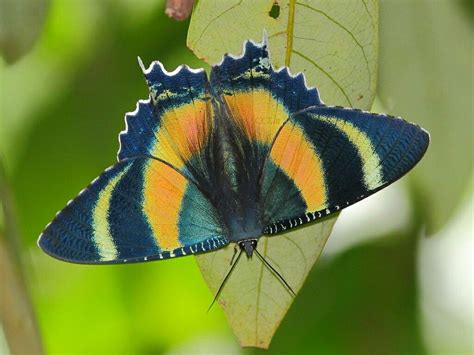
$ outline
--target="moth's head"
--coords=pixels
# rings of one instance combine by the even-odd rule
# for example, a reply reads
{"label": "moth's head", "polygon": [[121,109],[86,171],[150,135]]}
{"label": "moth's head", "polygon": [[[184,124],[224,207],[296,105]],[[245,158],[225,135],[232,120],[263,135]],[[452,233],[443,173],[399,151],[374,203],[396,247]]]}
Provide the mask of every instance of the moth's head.
{"label": "moth's head", "polygon": [[256,249],[257,245],[257,239],[251,239],[247,240],[243,240],[238,242],[238,244],[242,251],[246,251],[245,252],[248,258],[251,258],[253,254],[253,251]]}

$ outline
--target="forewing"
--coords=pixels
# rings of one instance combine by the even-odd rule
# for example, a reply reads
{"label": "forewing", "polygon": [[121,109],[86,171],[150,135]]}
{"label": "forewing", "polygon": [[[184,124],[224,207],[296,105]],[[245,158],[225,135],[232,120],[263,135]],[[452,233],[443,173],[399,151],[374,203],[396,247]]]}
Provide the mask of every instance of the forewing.
{"label": "forewing", "polygon": [[167,162],[191,179],[195,178],[192,172],[196,171],[201,174],[205,174],[203,151],[207,144],[212,130],[212,107],[208,80],[205,71],[201,69],[196,70],[182,65],[172,72],[167,72],[159,61],[154,61],[147,70],[141,65],[150,90],[150,96],[148,100],[140,100],[137,104],[136,110],[126,115],[126,130],[119,135],[120,149],[118,155],[118,160],[139,156],[151,156]]}
{"label": "forewing", "polygon": [[261,201],[264,213],[265,234],[273,234],[318,219],[340,210],[368,196],[395,181],[408,172],[421,158],[425,152],[429,143],[429,134],[416,125],[398,118],[364,112],[357,110],[334,107],[318,106],[303,111],[291,117],[279,133],[266,160],[261,183],[262,188]]}
{"label": "forewing", "polygon": [[97,178],[61,211],[42,233],[38,242],[40,247],[49,254],[62,260],[79,263],[121,263],[163,259],[216,249],[228,244],[228,240],[224,237],[216,211],[208,200],[195,185],[167,163],[154,159],[139,157],[132,159],[125,159],[108,169]]}

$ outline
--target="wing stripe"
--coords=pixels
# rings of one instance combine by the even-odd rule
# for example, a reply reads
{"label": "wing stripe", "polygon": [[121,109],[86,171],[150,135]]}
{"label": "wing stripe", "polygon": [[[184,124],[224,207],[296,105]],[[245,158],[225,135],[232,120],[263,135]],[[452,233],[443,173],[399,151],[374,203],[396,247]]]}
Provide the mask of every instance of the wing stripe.
{"label": "wing stripe", "polygon": [[146,163],[150,159],[134,159],[130,164],[130,168],[121,180],[117,183],[112,194],[111,205],[109,211],[109,220],[111,232],[115,242],[121,259],[128,259],[136,254],[136,250],[135,245],[141,245],[146,247],[142,249],[146,256],[160,252],[159,246],[156,242],[151,227],[147,221],[142,191],[144,186],[144,178],[143,174]]}
{"label": "wing stripe", "polygon": [[199,101],[189,103],[177,108],[173,108],[163,114],[160,125],[156,128],[155,135],[157,137],[150,150],[151,155],[166,161],[180,170],[194,153],[198,153],[202,148],[202,142],[204,142],[208,134],[206,118],[208,101]]}
{"label": "wing stripe", "polygon": [[317,119],[329,122],[336,126],[341,131],[342,131],[358,152],[362,162],[363,174],[365,186],[370,190],[375,188],[383,183],[382,171],[379,157],[373,144],[369,136],[360,129],[353,125],[349,122],[338,119],[334,117],[316,116]]}
{"label": "wing stripe", "polygon": [[[224,95],[224,99],[229,109],[233,119],[246,135],[250,139],[266,145],[270,144],[281,125],[285,122],[288,117],[288,113],[282,104],[272,97],[271,93],[265,89],[257,89],[250,92],[237,92],[232,95]],[[269,104],[273,101],[273,105]]]}
{"label": "wing stripe", "polygon": [[270,152],[270,156],[277,166],[285,172],[288,177],[292,179],[295,184],[298,188],[307,205],[307,209],[314,210],[324,208],[327,198],[327,193],[323,163],[312,145],[307,140],[302,129],[296,124],[287,124],[282,129]]}
{"label": "wing stripe", "polygon": [[[185,190],[188,183],[182,175],[175,170],[167,167],[166,169],[159,169],[158,165],[162,163],[152,160],[144,167],[144,186],[143,190],[144,212],[158,244],[162,250],[172,250],[182,246],[178,239],[179,235],[178,224],[179,214]],[[162,223],[166,221],[169,223]]]}
{"label": "wing stripe", "polygon": [[307,140],[314,148],[315,154],[319,155],[322,162],[326,189],[326,204],[316,208],[307,207],[309,211],[316,211],[332,205],[343,198],[350,198],[344,194],[352,194],[353,192],[346,189],[347,185],[349,181],[354,181],[355,191],[365,190],[362,161],[355,146],[350,141],[347,136],[333,123],[323,120],[316,119],[314,115],[299,115],[294,117],[300,127],[301,126]]}
{"label": "wing stripe", "polygon": [[116,259],[118,255],[118,251],[111,233],[108,217],[112,193],[115,187],[125,174],[129,170],[130,166],[126,166],[125,168],[112,178],[99,194],[94,208],[92,214],[93,240],[102,261]]}

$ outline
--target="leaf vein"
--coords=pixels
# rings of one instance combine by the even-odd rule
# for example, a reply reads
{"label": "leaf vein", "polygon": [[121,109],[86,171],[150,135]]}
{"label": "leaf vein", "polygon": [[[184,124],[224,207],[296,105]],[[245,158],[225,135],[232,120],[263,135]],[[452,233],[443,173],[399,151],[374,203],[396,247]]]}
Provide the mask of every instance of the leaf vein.
{"label": "leaf vein", "polygon": [[211,24],[217,20],[228,12],[237,7],[240,6],[243,0],[240,0],[239,2],[233,5],[219,14],[214,18],[208,22],[204,29],[202,31],[200,35],[197,39],[193,44],[195,47],[197,43],[199,43],[204,34],[207,30]]}
{"label": "leaf vein", "polygon": [[[258,339],[258,332],[259,326],[258,328],[259,312],[259,306],[260,302],[261,288],[263,276],[263,269],[264,265],[265,264],[261,263],[259,279],[257,285],[257,296],[256,307],[256,311],[255,318],[256,316],[255,329],[256,339]],[[266,239],[265,238],[263,242],[264,244],[263,256],[266,257],[267,253],[268,240]]]}
{"label": "leaf vein", "polygon": [[285,66],[290,67],[291,55],[293,48],[293,36],[294,26],[295,8],[296,0],[290,0],[289,3],[288,21],[287,32],[287,42],[285,58]]}
{"label": "leaf vein", "polygon": [[295,50],[291,51],[307,61],[312,64],[318,69],[326,75],[336,86],[342,93],[345,97],[350,106],[353,107],[352,103],[349,97],[342,86],[324,69],[320,66],[314,61],[310,58],[298,51]]}
{"label": "leaf vein", "polygon": [[330,16],[323,11],[315,8],[309,5],[297,2],[296,4],[309,9],[322,15],[339,27],[347,33],[352,39],[360,49],[364,58],[365,63],[368,74],[368,81],[370,87],[371,77],[371,73],[368,60],[367,55],[363,46],[362,45],[351,31],[342,24],[335,19]]}

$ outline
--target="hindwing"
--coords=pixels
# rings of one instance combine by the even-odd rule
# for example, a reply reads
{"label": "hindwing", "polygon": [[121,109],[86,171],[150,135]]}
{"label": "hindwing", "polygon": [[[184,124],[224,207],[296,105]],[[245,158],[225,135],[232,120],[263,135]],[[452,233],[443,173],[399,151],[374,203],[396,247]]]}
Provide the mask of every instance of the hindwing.
{"label": "hindwing", "polygon": [[225,245],[229,242],[224,236],[217,212],[195,184],[187,179],[179,172],[162,161],[148,158],[137,157],[133,159],[125,159],[108,169],[96,179],[62,210],[43,232],[39,240],[40,247],[54,257],[75,263],[120,263],[162,259],[215,249]]}
{"label": "hindwing", "polygon": [[338,107],[314,106],[294,115],[281,130],[276,138],[264,168],[262,179],[262,202],[266,227],[264,233],[273,234],[318,219],[340,210],[372,194],[395,181],[408,172],[423,156],[429,144],[429,134],[416,125],[398,118]]}

